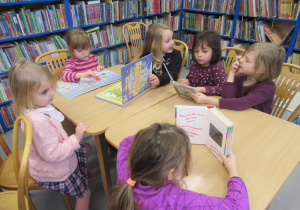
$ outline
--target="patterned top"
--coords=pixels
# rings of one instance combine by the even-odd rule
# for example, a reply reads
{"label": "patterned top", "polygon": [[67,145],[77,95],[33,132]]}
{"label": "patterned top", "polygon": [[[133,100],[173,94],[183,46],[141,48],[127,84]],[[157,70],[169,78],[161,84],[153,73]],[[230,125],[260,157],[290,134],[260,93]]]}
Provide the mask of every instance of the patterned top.
{"label": "patterned top", "polygon": [[191,67],[190,71],[186,78],[189,80],[190,86],[195,87],[205,87],[207,96],[208,95],[221,95],[224,83],[226,82],[226,77],[225,72],[223,66],[219,63],[212,65],[208,67],[202,67],[198,64],[197,63],[193,63]]}
{"label": "patterned top", "polygon": [[96,71],[97,69],[98,64],[96,56],[92,54],[89,55],[89,60],[85,61],[86,60],[80,60],[73,57],[67,60],[65,69],[64,70],[62,73],[62,80],[66,82],[78,82],[80,81],[80,77],[79,79],[75,79],[76,74],[78,73],[85,72],[89,70]]}
{"label": "patterned top", "polygon": [[[139,205],[139,209],[159,209],[163,210],[168,209],[202,209],[245,210],[250,208],[249,205],[248,193],[245,185],[242,179],[238,177],[233,177],[228,182],[228,191],[225,198],[213,197],[183,189],[177,184],[167,181],[160,188],[156,188],[149,186],[143,186],[138,181],[133,188],[134,196],[134,200],[137,205]],[[130,175],[127,163],[127,158],[129,154],[131,144],[134,140],[134,136],[129,136],[120,143],[117,156],[117,167],[118,183],[126,183]]]}
{"label": "patterned top", "polygon": [[244,86],[243,84],[246,79],[246,75],[242,74],[237,74],[234,79],[234,82],[226,82],[223,89],[222,95],[222,99],[219,100],[219,106],[220,108],[236,110],[244,110],[249,108],[253,108],[266,113],[271,114],[272,110],[272,106],[276,90],[276,84],[272,81],[258,82],[249,86]]}

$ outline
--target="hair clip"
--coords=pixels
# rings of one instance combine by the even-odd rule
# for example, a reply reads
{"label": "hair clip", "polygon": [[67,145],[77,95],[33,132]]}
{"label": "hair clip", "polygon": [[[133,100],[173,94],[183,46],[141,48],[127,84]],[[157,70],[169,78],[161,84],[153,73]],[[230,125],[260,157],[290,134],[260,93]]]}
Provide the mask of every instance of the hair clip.
{"label": "hair clip", "polygon": [[133,187],[136,183],[137,182],[133,180],[129,177],[127,181],[127,184],[131,185]]}

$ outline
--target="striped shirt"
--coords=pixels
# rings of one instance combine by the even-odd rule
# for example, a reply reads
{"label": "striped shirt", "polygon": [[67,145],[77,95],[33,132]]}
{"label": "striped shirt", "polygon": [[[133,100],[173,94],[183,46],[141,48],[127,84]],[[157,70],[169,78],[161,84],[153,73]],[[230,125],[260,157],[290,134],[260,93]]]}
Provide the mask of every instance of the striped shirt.
{"label": "striped shirt", "polygon": [[75,79],[76,74],[78,73],[85,72],[89,70],[96,71],[97,69],[98,63],[96,58],[95,55],[91,54],[89,56],[89,60],[80,60],[76,58],[72,57],[71,58],[67,60],[66,66],[62,74],[62,80],[66,82],[78,82],[80,81],[80,77],[79,79]]}

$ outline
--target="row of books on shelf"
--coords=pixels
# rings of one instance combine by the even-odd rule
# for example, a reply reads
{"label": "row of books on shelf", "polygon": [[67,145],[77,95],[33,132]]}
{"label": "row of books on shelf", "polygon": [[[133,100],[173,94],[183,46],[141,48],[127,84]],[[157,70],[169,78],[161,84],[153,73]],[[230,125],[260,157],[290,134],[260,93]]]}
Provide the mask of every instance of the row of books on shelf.
{"label": "row of books on shelf", "polygon": [[[295,65],[300,66],[300,54],[298,53],[293,53],[292,55],[288,57],[287,63],[290,63]],[[300,71],[297,69],[291,68],[291,72],[295,73],[300,74]]]}
{"label": "row of books on shelf", "polygon": [[94,53],[94,54],[96,57],[99,65],[103,65],[105,68],[109,68],[108,67],[120,64],[125,64],[129,62],[128,53],[126,46],[122,45],[124,46],[120,46],[110,49],[109,49]]}
{"label": "row of books on shelf", "polygon": [[10,104],[5,104],[0,107],[0,113],[4,122],[6,127],[8,128],[12,126],[13,126],[15,119],[16,121],[16,116],[14,111],[12,103],[8,103]]}
{"label": "row of books on shelf", "polygon": [[7,78],[3,79],[0,79],[0,102],[3,102],[7,101],[12,100],[12,98],[9,88],[9,83]]}
{"label": "row of books on shelf", "polygon": [[64,39],[57,35],[49,35],[51,36],[44,37],[41,39],[30,40],[16,41],[4,43],[0,44],[0,71],[3,72],[7,71],[15,61],[26,58],[26,59],[35,61],[35,60],[39,55],[44,53],[50,51],[58,49],[66,49],[67,47],[66,43]]}
{"label": "row of books on shelf", "polygon": [[299,14],[300,7],[299,6],[300,2],[299,1],[289,0],[241,0],[241,3],[239,9],[239,14],[243,14],[244,16],[257,17],[257,16],[264,17],[272,18],[276,17],[284,19],[297,19]]}
{"label": "row of books on shelf", "polygon": [[138,19],[139,22],[142,22],[147,25],[148,28],[152,23],[163,23],[170,26],[174,31],[178,31],[180,27],[180,15],[178,14],[174,14],[171,13],[167,14],[163,14],[163,15],[147,17],[147,18]]}
{"label": "row of books on shelf", "polygon": [[153,14],[160,14],[165,12],[169,13],[168,12],[180,9],[181,7],[181,0],[140,0],[142,1],[137,1],[137,12],[138,16],[145,16]]}
{"label": "row of books on shelf", "polygon": [[134,5],[133,0],[126,0],[124,1],[115,1],[111,3],[109,2],[104,2],[100,3],[100,1],[95,1],[89,4],[84,1],[77,1],[76,4],[70,4],[71,15],[72,19],[73,26],[82,26],[99,23],[107,22],[112,23],[119,20],[128,18],[133,17]]}
{"label": "row of books on shelf", "polygon": [[34,9],[36,10],[25,9],[25,7],[15,10],[16,9],[7,10],[0,13],[0,39],[4,39],[9,38],[21,36],[33,34],[45,32],[51,32],[51,31],[65,28],[69,28],[68,23],[66,16],[66,10],[64,4],[58,4],[54,5],[49,5],[43,6],[43,9]]}
{"label": "row of books on shelf", "polygon": [[201,0],[203,1],[195,0],[184,0],[184,9],[191,9],[198,10],[215,12],[231,14],[235,13],[235,6],[237,1],[235,0]]}
{"label": "row of books on shelf", "polygon": [[221,16],[213,15],[209,15],[198,13],[193,13],[185,12],[184,15],[183,29],[188,29],[198,31],[204,31],[206,30],[215,31],[221,35],[231,36],[232,29],[233,23],[233,19],[228,16],[225,15]]}

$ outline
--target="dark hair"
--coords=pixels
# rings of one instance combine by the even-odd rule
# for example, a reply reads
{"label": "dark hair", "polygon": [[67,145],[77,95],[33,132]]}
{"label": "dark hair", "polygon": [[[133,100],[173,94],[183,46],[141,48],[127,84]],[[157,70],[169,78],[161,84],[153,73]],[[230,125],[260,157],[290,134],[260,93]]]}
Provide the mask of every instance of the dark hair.
{"label": "dark hair", "polygon": [[210,65],[213,65],[217,63],[221,60],[221,40],[219,36],[216,32],[212,31],[201,31],[196,34],[193,41],[192,50],[192,59],[196,64],[197,62],[194,55],[195,48],[199,47],[201,45],[202,48],[204,44],[205,44],[212,48],[212,58],[210,62]]}
{"label": "dark hair", "polygon": [[[149,127],[141,130],[137,133],[131,146],[128,160],[128,165],[130,173],[130,178],[135,181],[137,181],[150,186],[159,187],[166,181],[169,171],[172,169],[178,170],[179,165],[184,161],[183,173],[181,178],[175,177],[174,182],[179,183],[183,177],[188,175],[191,152],[191,148],[188,136],[187,135],[184,130],[174,125],[155,123]],[[133,192],[133,187],[125,183],[126,184],[119,184],[112,189],[112,202],[111,209],[136,209],[137,205],[134,203]]]}

